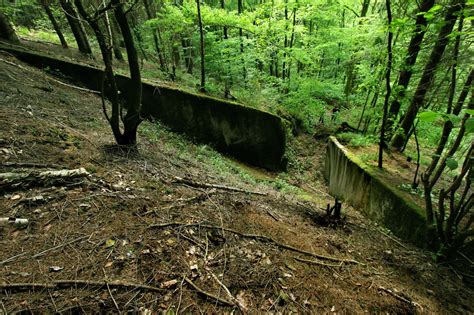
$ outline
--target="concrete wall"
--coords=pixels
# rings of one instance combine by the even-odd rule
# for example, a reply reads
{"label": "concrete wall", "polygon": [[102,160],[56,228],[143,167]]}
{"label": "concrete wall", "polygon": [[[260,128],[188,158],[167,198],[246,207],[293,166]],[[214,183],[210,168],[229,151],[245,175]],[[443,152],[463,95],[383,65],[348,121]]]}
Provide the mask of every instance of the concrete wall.
{"label": "concrete wall", "polygon": [[[183,133],[200,142],[210,144],[220,151],[231,155],[245,162],[272,170],[283,170],[286,166],[284,157],[286,142],[286,132],[280,117],[235,103],[195,93],[190,93],[173,87],[143,83],[142,115],[144,119],[160,120],[172,130]],[[90,89],[101,90],[103,70],[58,59],[54,57],[25,50],[20,47],[15,47],[0,43],[0,48],[13,54],[21,60],[39,68],[44,68],[48,67],[50,71],[56,71]],[[130,78],[116,74],[117,84],[123,94],[127,94],[127,88]]]}
{"label": "concrete wall", "polygon": [[395,187],[391,187],[376,173],[381,171],[368,166],[352,154],[333,137],[330,137],[327,147],[324,175],[328,182],[330,193],[347,202],[360,211],[367,217],[387,227],[396,235],[421,247],[427,247],[427,227],[423,209],[406,198]]}

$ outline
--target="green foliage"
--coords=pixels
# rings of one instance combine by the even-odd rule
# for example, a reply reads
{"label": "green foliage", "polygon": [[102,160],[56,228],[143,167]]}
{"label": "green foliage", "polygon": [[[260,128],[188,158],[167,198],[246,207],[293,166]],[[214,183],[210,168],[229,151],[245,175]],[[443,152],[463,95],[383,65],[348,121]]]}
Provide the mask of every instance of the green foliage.
{"label": "green foliage", "polygon": [[338,134],[338,139],[339,139],[345,143],[349,144],[350,146],[357,147],[365,147],[369,146],[378,142],[378,138],[376,136],[372,135],[364,135],[356,133],[346,132],[348,133],[342,133]]}

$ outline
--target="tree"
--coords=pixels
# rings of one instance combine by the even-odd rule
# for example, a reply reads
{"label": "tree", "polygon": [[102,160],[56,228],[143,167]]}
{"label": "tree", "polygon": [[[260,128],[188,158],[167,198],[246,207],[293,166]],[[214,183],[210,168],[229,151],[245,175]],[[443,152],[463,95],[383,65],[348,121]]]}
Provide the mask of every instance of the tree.
{"label": "tree", "polygon": [[457,18],[458,14],[464,6],[464,0],[453,0],[447,10],[443,23],[444,23],[439,32],[437,39],[426,64],[422,75],[420,79],[414,95],[401,123],[401,130],[394,135],[391,142],[392,149],[401,150],[405,141],[408,139],[409,133],[419,109],[423,103],[426,95],[431,85],[442,56],[449,41],[449,36],[451,33]]}
{"label": "tree", "polygon": [[407,53],[399,74],[398,79],[394,86],[394,93],[393,100],[390,107],[387,125],[387,130],[390,131],[399,112],[401,104],[401,100],[403,99],[413,73],[413,67],[417,59],[418,54],[421,48],[421,44],[425,34],[428,22],[424,14],[429,11],[434,6],[434,0],[424,0],[420,5],[416,20],[415,27],[409,44]]}
{"label": "tree", "polygon": [[[96,10],[93,15],[88,14],[82,4],[81,0],[75,0],[75,3],[82,17],[86,20],[93,30],[99,44],[105,67],[105,78],[108,85],[109,99],[112,104],[112,113],[109,118],[105,105],[105,101],[103,101],[103,111],[112,129],[117,144],[134,147],[136,146],[136,136],[138,127],[142,120],[140,115],[142,88],[140,70],[138,60],[138,54],[136,49],[131,31],[123,5],[119,0],[113,0],[101,10]],[[103,13],[113,7],[117,23],[121,30],[127,53],[131,80],[128,86],[124,105],[121,104],[119,97],[119,91],[115,80],[112,62],[112,55],[99,23],[103,18]],[[122,118],[122,112],[125,108],[126,114]],[[120,119],[122,120],[123,127],[123,131],[121,130]]]}
{"label": "tree", "polygon": [[68,0],[60,0],[60,4],[65,14],[67,20],[70,26],[72,32],[75,38],[79,51],[85,54],[91,54],[92,52],[86,33],[77,13],[72,3]]}
{"label": "tree", "polygon": [[43,8],[49,19],[60,41],[63,48],[68,48],[68,45],[65,39],[61,29],[59,25],[56,20],[56,19],[51,10],[48,0],[38,0],[40,4]]}
{"label": "tree", "polygon": [[205,91],[205,62],[204,39],[204,35],[202,22],[201,11],[200,0],[196,0],[197,8],[197,13],[199,29],[200,37],[200,47],[201,67],[201,76],[200,89],[201,91]]}
{"label": "tree", "polygon": [[392,63],[393,58],[392,53],[392,42],[393,34],[391,29],[392,17],[390,2],[390,0],[386,0],[386,5],[388,26],[388,30],[387,51],[388,58],[386,70],[386,93],[384,101],[382,123],[380,133],[379,146],[378,167],[382,169],[383,163],[383,151],[385,139],[385,128],[387,116],[388,104],[391,92],[390,79]]}
{"label": "tree", "polygon": [[14,43],[20,43],[20,42],[11,24],[6,15],[1,12],[0,13],[0,38],[8,41]]}

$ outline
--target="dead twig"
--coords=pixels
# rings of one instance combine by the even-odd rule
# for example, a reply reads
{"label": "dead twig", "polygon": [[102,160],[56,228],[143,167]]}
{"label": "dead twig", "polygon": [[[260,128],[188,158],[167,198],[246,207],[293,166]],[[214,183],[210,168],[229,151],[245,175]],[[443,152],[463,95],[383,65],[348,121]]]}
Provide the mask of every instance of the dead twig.
{"label": "dead twig", "polygon": [[210,225],[198,224],[200,223],[193,224],[189,224],[178,222],[170,222],[166,223],[150,225],[148,228],[164,228],[176,226],[189,227],[193,226],[197,226],[203,228],[221,230],[229,232],[240,236],[246,238],[250,238],[266,242],[272,243],[277,246],[282,248],[303,254],[317,258],[326,260],[346,263],[351,264],[355,264],[364,265],[363,263],[356,261],[352,259],[348,259],[340,258],[318,254],[299,249],[287,244],[281,243],[267,236],[255,234],[245,234],[235,230],[228,228]]}
{"label": "dead twig", "polygon": [[329,267],[339,267],[343,266],[343,262],[341,262],[338,264],[329,264],[318,261],[304,259],[299,257],[295,257],[294,259],[301,262],[305,262],[306,263],[319,265]]}
{"label": "dead twig", "polygon": [[58,245],[51,248],[47,249],[32,256],[31,258],[34,259],[44,255],[45,254],[49,252],[66,246],[84,239],[91,237],[88,235],[84,236],[82,236],[65,243],[61,244]]}
{"label": "dead twig", "polygon": [[408,299],[385,287],[379,286],[378,289],[379,290],[387,293],[391,295],[397,299],[414,307],[418,308],[423,309],[421,305],[418,303]]}
{"label": "dead twig", "polygon": [[57,280],[47,283],[0,283],[0,290],[21,291],[35,289],[52,289],[56,290],[61,289],[67,289],[77,287],[97,287],[99,288],[106,287],[108,283],[110,288],[125,289],[129,290],[132,289],[156,292],[162,292],[166,289],[161,289],[157,287],[135,283],[119,281],[108,281],[104,280],[100,281],[84,280]]}
{"label": "dead twig", "polygon": [[173,182],[177,183],[181,183],[192,187],[201,188],[212,188],[230,191],[251,194],[260,195],[265,196],[269,194],[265,193],[256,191],[250,191],[239,188],[222,185],[205,183],[190,180],[186,179],[176,176],[174,176],[175,181]]}
{"label": "dead twig", "polygon": [[209,270],[209,272],[210,274],[223,289],[226,293],[231,301],[236,305],[237,305],[242,312],[245,313],[248,311],[247,307],[244,305],[237,299],[233,296],[228,288],[220,281],[216,275]]}
{"label": "dead twig", "polygon": [[110,289],[110,287],[108,283],[107,276],[104,268],[102,268],[103,273],[105,278],[105,282],[107,289],[108,292],[114,304],[114,305],[120,315],[121,312],[119,307]]}
{"label": "dead twig", "polygon": [[185,277],[184,280],[187,283],[195,290],[200,294],[212,299],[221,304],[230,306],[234,307],[236,306],[235,304],[231,302],[221,298],[213,294],[203,290],[197,286],[189,279]]}
{"label": "dead twig", "polygon": [[59,168],[60,166],[56,164],[41,163],[25,162],[5,162],[1,164],[3,165],[1,166],[8,167],[17,167],[36,168]]}

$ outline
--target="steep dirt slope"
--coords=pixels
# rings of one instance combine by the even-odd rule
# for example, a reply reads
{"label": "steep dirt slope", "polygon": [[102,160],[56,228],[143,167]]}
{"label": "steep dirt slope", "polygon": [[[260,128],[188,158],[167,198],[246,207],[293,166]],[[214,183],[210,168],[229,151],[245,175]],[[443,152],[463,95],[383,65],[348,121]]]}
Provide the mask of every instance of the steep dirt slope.
{"label": "steep dirt slope", "polygon": [[[197,145],[154,124],[144,123],[140,126],[139,153],[125,152],[116,149],[109,129],[102,114],[100,97],[59,83],[50,75],[21,63],[10,55],[0,52],[0,173],[24,172],[34,175],[42,171],[85,168],[90,176],[51,181],[23,181],[16,185],[0,184],[0,217],[27,218],[30,223],[26,228],[7,224],[0,227],[0,312],[67,312],[92,313],[104,311],[212,313],[233,312],[364,313],[474,313],[472,294],[448,267],[436,266],[427,254],[390,236],[388,232],[368,222],[352,209],[344,205],[346,222],[336,227],[320,225],[321,208],[332,201],[321,182],[299,183],[314,193],[309,196],[280,180],[271,181],[259,179],[205,146]],[[305,142],[314,153],[321,152],[320,144]],[[307,155],[307,164],[318,158]],[[228,186],[212,187],[200,184]]]}

